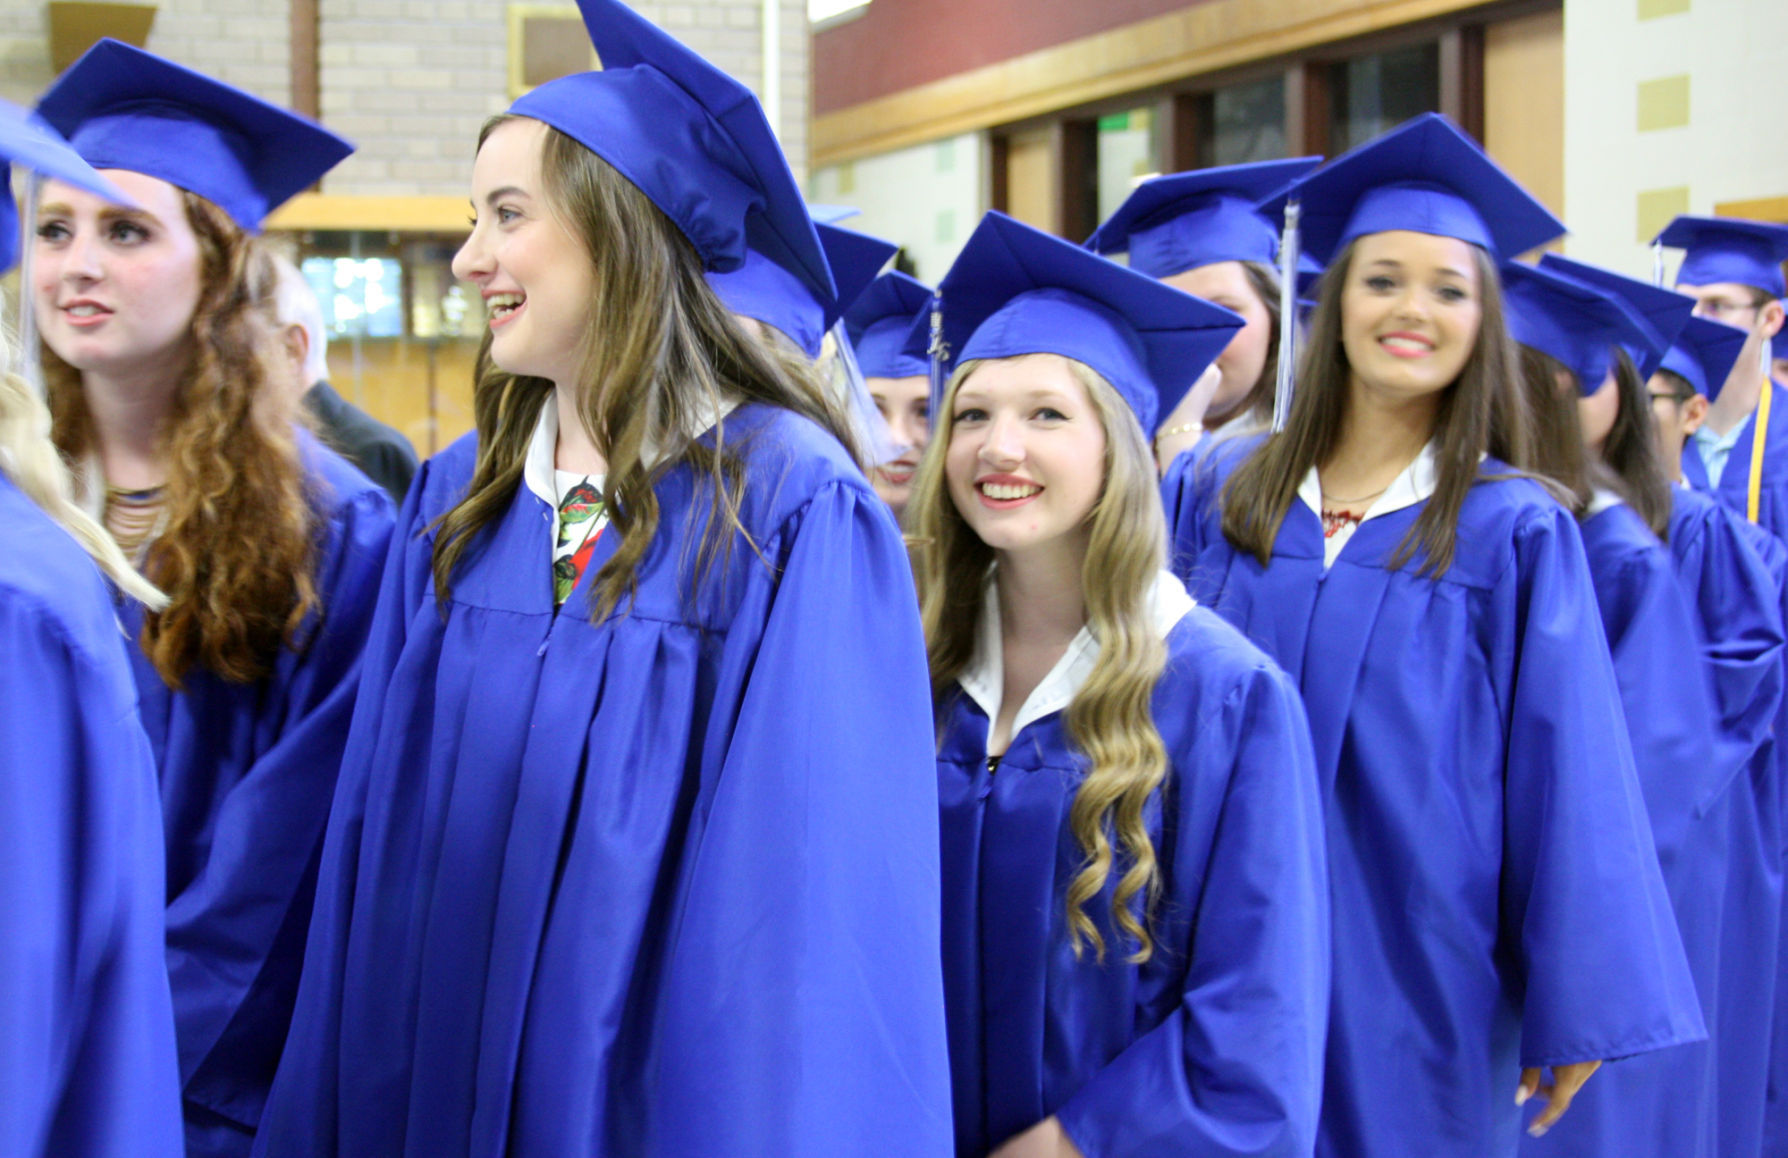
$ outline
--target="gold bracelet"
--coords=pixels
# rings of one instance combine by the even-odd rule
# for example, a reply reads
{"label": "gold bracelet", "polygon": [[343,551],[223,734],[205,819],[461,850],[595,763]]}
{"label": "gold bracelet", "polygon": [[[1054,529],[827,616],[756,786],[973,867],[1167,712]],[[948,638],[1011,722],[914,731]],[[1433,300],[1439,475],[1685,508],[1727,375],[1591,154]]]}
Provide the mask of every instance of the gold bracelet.
{"label": "gold bracelet", "polygon": [[1157,432],[1154,439],[1157,443],[1164,438],[1181,434],[1196,433],[1202,433],[1204,429],[1201,422],[1190,422],[1179,425],[1162,429]]}

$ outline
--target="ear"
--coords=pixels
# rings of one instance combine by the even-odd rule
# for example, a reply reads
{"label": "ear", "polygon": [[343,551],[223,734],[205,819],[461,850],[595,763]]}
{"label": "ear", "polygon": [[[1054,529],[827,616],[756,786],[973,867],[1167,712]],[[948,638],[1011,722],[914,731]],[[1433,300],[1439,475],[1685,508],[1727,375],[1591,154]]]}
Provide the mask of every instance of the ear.
{"label": "ear", "polygon": [[[307,362],[309,347],[309,335],[301,324],[289,323],[280,329],[280,342],[295,366],[301,374]],[[304,382],[300,386],[307,389],[312,383]]]}
{"label": "ear", "polygon": [[1785,307],[1782,300],[1772,300],[1763,306],[1759,312],[1760,325],[1763,333],[1766,337],[1772,337],[1782,330],[1785,317]]}
{"label": "ear", "polygon": [[1685,437],[1693,435],[1705,423],[1711,403],[1706,396],[1698,393],[1682,405],[1680,413],[1682,417],[1682,432]]}

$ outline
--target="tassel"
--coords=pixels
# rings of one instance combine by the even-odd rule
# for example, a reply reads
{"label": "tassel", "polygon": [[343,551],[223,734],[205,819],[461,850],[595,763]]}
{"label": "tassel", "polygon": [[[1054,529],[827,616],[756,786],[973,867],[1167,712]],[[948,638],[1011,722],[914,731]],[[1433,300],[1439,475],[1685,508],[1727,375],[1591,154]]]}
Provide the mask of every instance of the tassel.
{"label": "tassel", "polygon": [[1659,288],[1666,288],[1665,283],[1665,266],[1664,247],[1661,240],[1655,240],[1652,244],[1653,266],[1653,275],[1654,285]]}
{"label": "tassel", "polygon": [[42,399],[47,396],[41,373],[34,303],[35,228],[39,210],[41,182],[35,175],[27,175],[22,217],[21,259],[18,282],[19,314],[16,330],[17,340],[8,370],[17,375]]}
{"label": "tassel", "polygon": [[943,320],[943,296],[941,288],[933,293],[930,305],[930,338],[928,348],[930,367],[930,387],[933,425],[939,422],[938,414],[944,402],[944,392],[949,376],[950,349],[944,337]]}
{"label": "tassel", "polygon": [[1280,330],[1279,353],[1275,386],[1272,433],[1282,432],[1288,421],[1294,383],[1298,333],[1297,314],[1297,276],[1300,246],[1299,220],[1301,208],[1299,200],[1294,197],[1287,202],[1279,256],[1280,290]]}

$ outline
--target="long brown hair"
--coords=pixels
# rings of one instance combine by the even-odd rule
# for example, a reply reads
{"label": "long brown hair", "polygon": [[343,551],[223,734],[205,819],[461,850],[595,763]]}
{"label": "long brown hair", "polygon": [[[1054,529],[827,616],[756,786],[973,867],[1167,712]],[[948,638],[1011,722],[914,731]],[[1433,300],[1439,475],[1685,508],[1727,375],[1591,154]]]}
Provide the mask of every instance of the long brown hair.
{"label": "long brown hair", "polygon": [[[1424,574],[1444,575],[1453,558],[1458,517],[1468,491],[1480,478],[1480,458],[1486,451],[1515,465],[1528,460],[1529,421],[1520,391],[1514,386],[1515,358],[1505,323],[1500,281],[1490,255],[1473,246],[1481,314],[1477,340],[1457,379],[1444,390],[1435,423],[1437,488],[1387,565],[1398,569],[1421,550]],[[1342,340],[1342,299],[1355,247],[1351,244],[1336,257],[1325,277],[1298,365],[1297,382],[1285,431],[1269,437],[1236,469],[1222,492],[1222,531],[1234,547],[1268,564],[1281,523],[1308,471],[1326,461],[1335,448],[1347,407],[1351,369]]]}
{"label": "long brown hair", "polygon": [[1587,515],[1597,487],[1607,483],[1606,472],[1598,469],[1587,450],[1576,400],[1580,392],[1577,376],[1558,360],[1533,347],[1518,345],[1519,380],[1525,393],[1533,436],[1529,441],[1529,460],[1518,465],[1553,481],[1568,493],[1571,512],[1580,520]]}
{"label": "long brown hair", "polygon": [[[1066,735],[1090,765],[1071,806],[1070,825],[1085,858],[1065,897],[1070,936],[1077,954],[1087,942],[1103,960],[1104,939],[1083,906],[1102,891],[1115,868],[1122,871],[1111,902],[1113,922],[1138,945],[1130,960],[1147,961],[1154,949],[1147,918],[1160,889],[1159,863],[1143,814],[1149,798],[1166,782],[1169,761],[1152,715],[1151,699],[1168,656],[1150,615],[1149,594],[1166,557],[1166,531],[1153,456],[1130,407],[1100,375],[1078,361],[1063,359],[1087,391],[1106,433],[1103,491],[1089,517],[1091,536],[1081,581],[1090,630],[1101,646],[1095,666],[1065,712]],[[957,368],[948,386],[937,432],[921,460],[907,514],[913,521],[913,559],[925,630],[934,703],[941,709],[954,693],[955,681],[972,660],[982,606],[983,583],[994,560],[993,552],[968,525],[949,496],[944,465],[953,424],[955,393],[982,363],[973,360]],[[1145,902],[1141,919],[1131,909],[1139,893]]]}
{"label": "long brown hair", "polygon": [[[165,610],[147,613],[140,639],[145,653],[167,685],[178,689],[195,666],[233,683],[251,683],[268,675],[281,646],[301,648],[300,627],[319,604],[314,575],[319,552],[316,496],[302,464],[295,431],[296,391],[290,387],[275,333],[263,313],[273,289],[273,266],[255,240],[205,198],[183,191],[186,219],[198,241],[202,288],[192,321],[192,352],[158,442],[165,471],[163,529],[147,549],[141,569],[171,599]],[[95,439],[80,373],[45,346],[42,354],[57,447],[73,462],[81,462]]]}
{"label": "long brown hair", "polygon": [[[548,205],[583,243],[596,280],[578,358],[577,415],[608,462],[601,495],[620,545],[592,581],[592,620],[604,619],[635,590],[637,567],[656,535],[661,512],[653,485],[674,466],[686,462],[704,479],[715,501],[702,537],[700,572],[718,562],[737,536],[752,544],[738,513],[747,475],[736,444],[719,437],[711,448],[690,437],[698,415],[714,411],[727,399],[767,403],[808,417],[849,446],[848,423],[810,368],[778,358],[746,333],[707,285],[698,252],[649,198],[595,153],[548,125],[541,152],[542,183]],[[473,406],[479,438],[476,466],[465,497],[438,520],[432,566],[439,600],[448,600],[455,570],[484,527],[503,518],[521,478],[533,428],[554,387],[551,381],[505,373],[490,360],[487,333],[477,364]],[[500,125],[520,118],[506,114],[486,122],[478,146]]]}
{"label": "long brown hair", "polygon": [[1240,262],[1250,290],[1256,295],[1269,318],[1270,334],[1266,357],[1259,378],[1220,426],[1225,432],[1230,427],[1254,429],[1270,426],[1277,379],[1283,321],[1280,306],[1280,281],[1277,270],[1267,264],[1256,262]]}
{"label": "long brown hair", "polygon": [[1606,466],[1611,485],[1662,541],[1668,541],[1669,524],[1674,501],[1659,449],[1647,384],[1640,376],[1639,371],[1625,351],[1615,347],[1614,388],[1618,390],[1618,409],[1613,427],[1602,444],[1601,459]]}

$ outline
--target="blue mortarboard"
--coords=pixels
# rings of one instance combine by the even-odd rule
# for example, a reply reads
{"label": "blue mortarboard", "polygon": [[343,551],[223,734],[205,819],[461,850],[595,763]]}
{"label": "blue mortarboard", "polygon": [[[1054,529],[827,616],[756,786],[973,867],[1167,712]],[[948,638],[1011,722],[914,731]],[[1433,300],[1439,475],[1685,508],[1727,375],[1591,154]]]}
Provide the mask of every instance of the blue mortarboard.
{"label": "blue mortarboard", "polygon": [[19,225],[11,189],[7,162],[44,176],[63,181],[115,202],[129,204],[131,200],[102,177],[57,133],[27,110],[8,101],[0,100],[0,274],[10,269],[18,258]]}
{"label": "blue mortarboard", "polygon": [[510,113],[539,120],[575,139],[617,169],[677,225],[711,271],[733,271],[746,264],[748,248],[794,276],[827,302],[835,296],[830,270],[795,179],[755,95],[618,0],[579,0],[579,9],[604,69],[558,78],[531,91],[512,104]]}
{"label": "blue mortarboard", "polygon": [[985,216],[941,283],[943,338],[953,354],[953,363],[1051,352],[1084,363],[1104,377],[1133,408],[1145,432],[1153,434],[1159,415],[1170,412],[1198,376],[1222,352],[1244,321],[1236,315],[994,211]]}
{"label": "blue mortarboard", "polygon": [[38,102],[38,115],[67,137],[77,152],[96,169],[120,169],[146,174],[208,199],[246,231],[256,232],[270,211],[312,184],[354,150],[352,144],[304,118],[243,91],[129,45],[108,38],[100,40],[56,80]]}
{"label": "blue mortarboard", "polygon": [[1788,226],[1739,219],[1678,216],[1655,240],[1655,244],[1687,250],[1677,274],[1677,284],[1700,286],[1732,282],[1761,289],[1778,298],[1787,293],[1781,264],[1788,259]]}
{"label": "blue mortarboard", "polygon": [[930,369],[928,359],[905,349],[910,329],[924,316],[931,297],[930,289],[912,277],[898,272],[892,272],[879,276],[845,312],[844,321],[860,369],[865,378],[907,378],[927,375]]}
{"label": "blue mortarboard", "polygon": [[1634,362],[1642,378],[1648,379],[1656,372],[1664,353],[1675,340],[1692,315],[1696,302],[1694,298],[1586,263],[1549,253],[1541,257],[1539,268],[1567,276],[1604,291],[1621,300],[1647,324],[1649,341],[1642,345],[1623,345]]}
{"label": "blue mortarboard", "polygon": [[824,336],[840,318],[846,306],[870,284],[899,247],[883,240],[831,225],[815,224],[838,290],[821,295],[794,273],[754,250],[748,251],[744,265],[733,271],[707,274],[708,283],[732,312],[761,321],[788,336],[811,358],[818,358]]}
{"label": "blue mortarboard", "polygon": [[1661,369],[1672,371],[1686,380],[1697,392],[1712,400],[1716,398],[1736,363],[1749,335],[1745,330],[1706,318],[1692,317],[1662,360]]}
{"label": "blue mortarboard", "polygon": [[1580,390],[1586,395],[1595,393],[1603,384],[1614,363],[1613,349],[1617,345],[1650,347],[1655,339],[1648,326],[1616,296],[1565,275],[1511,261],[1502,267],[1501,274],[1509,333],[1516,341],[1555,359],[1576,374]]}
{"label": "blue mortarboard", "polygon": [[1479,147],[1445,117],[1431,113],[1416,118],[1326,164],[1259,206],[1263,214],[1282,221],[1289,199],[1299,199],[1302,246],[1327,265],[1351,241],[1367,234],[1403,230],[1454,238],[1476,244],[1501,262],[1552,240],[1566,232],[1562,223],[1504,172]]}
{"label": "blue mortarboard", "polygon": [[1279,239],[1277,228],[1254,208],[1258,202],[1320,165],[1321,157],[1304,158],[1215,168],[1154,178],[1139,185],[1116,211],[1085,243],[1088,249],[1104,254],[1128,251],[1129,267],[1151,277],[1164,278],[1198,267],[1229,260],[1272,265],[1277,259]]}

